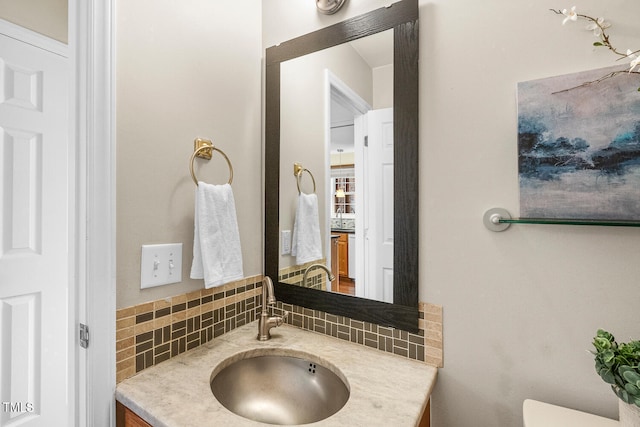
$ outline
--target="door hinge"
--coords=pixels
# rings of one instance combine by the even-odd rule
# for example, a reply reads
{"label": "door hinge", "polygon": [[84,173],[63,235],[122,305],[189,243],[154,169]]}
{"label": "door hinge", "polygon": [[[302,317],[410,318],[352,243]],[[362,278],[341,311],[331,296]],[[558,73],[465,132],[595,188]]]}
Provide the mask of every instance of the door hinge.
{"label": "door hinge", "polygon": [[367,147],[368,147],[368,136],[365,136],[364,139],[364,146]]}
{"label": "door hinge", "polygon": [[83,348],[88,348],[89,344],[90,335],[89,334],[89,328],[87,325],[80,323],[79,326],[79,336],[80,346]]}

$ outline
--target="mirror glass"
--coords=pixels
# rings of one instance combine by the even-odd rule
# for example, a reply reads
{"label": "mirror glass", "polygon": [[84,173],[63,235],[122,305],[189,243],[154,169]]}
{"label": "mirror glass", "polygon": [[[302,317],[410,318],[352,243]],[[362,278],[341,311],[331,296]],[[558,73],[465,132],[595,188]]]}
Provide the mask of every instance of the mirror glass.
{"label": "mirror glass", "polygon": [[418,0],[403,0],[391,5],[282,43],[266,50],[265,171],[265,273],[274,279],[277,299],[295,305],[417,332],[418,309]]}
{"label": "mirror glass", "polygon": [[[281,63],[280,88],[281,115],[280,130],[280,205],[279,226],[281,235],[279,264],[280,282],[393,303],[393,29],[385,31],[320,51],[301,56]],[[299,207],[300,197],[316,194],[319,240],[295,231],[307,229],[301,222],[310,220],[305,209]],[[323,269],[312,267],[303,283],[305,270],[315,264],[325,265],[335,277],[331,282]],[[300,164],[306,169],[297,179],[293,164]],[[315,243],[317,247],[311,253],[304,248]],[[294,255],[287,248],[293,248]]]}

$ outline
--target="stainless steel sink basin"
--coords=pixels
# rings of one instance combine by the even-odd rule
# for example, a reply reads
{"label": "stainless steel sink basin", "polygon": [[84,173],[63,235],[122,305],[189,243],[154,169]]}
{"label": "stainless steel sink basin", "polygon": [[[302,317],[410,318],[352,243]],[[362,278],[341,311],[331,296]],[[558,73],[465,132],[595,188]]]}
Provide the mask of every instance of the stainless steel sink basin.
{"label": "stainless steel sink basin", "polygon": [[217,366],[212,373],[210,383],[213,394],[220,403],[233,413],[252,420],[270,424],[283,425],[296,425],[316,422],[329,417],[339,411],[347,402],[350,392],[345,378],[335,367],[310,355],[304,353],[286,354],[281,350],[274,349],[270,351],[250,351],[236,355]]}

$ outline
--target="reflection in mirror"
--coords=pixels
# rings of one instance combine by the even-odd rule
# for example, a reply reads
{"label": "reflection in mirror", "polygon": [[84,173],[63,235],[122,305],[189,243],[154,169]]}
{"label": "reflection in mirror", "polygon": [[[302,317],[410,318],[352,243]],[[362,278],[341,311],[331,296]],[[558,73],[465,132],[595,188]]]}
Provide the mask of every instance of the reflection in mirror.
{"label": "reflection in mirror", "polygon": [[[375,34],[281,63],[281,156],[280,160],[281,176],[287,176],[293,162],[303,163],[317,178],[318,219],[321,238],[320,257],[310,260],[295,249],[312,239],[295,231],[306,211],[300,207],[301,199],[313,191],[309,177],[302,176],[302,195],[290,180],[280,180],[280,231],[286,247],[290,229],[293,237],[291,254],[281,248],[279,264],[280,280],[285,283],[393,303],[393,29]],[[335,278],[331,283],[321,270],[307,274],[312,280],[302,280],[309,265],[325,264]]]}
{"label": "reflection in mirror", "polygon": [[[279,279],[274,285],[279,300],[290,304],[409,331],[417,331],[418,315],[418,113],[418,0],[402,0],[396,3],[285,42],[266,50],[265,148],[265,274]],[[301,260],[291,252],[299,202],[302,195],[311,197],[317,204],[315,219],[321,234],[318,259]],[[386,48],[382,49],[379,41],[370,51],[378,55],[387,50],[392,61],[374,63],[365,44],[377,38],[386,39]],[[294,163],[301,163],[315,178],[317,189],[306,175],[301,176],[299,194],[296,177],[291,173]]]}

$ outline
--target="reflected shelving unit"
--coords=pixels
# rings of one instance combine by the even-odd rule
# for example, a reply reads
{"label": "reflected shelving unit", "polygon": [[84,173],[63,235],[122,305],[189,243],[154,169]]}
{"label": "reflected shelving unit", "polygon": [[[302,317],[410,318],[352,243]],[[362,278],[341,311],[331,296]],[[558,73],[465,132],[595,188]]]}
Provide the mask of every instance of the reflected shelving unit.
{"label": "reflected shelving unit", "polygon": [[[333,196],[333,208],[332,212],[335,214],[343,213],[344,214],[351,214],[355,213],[355,177],[352,176],[348,177],[342,177],[332,178]],[[339,194],[338,190],[342,190],[342,192]],[[337,210],[342,207],[341,211]]]}
{"label": "reflected shelving unit", "polygon": [[540,218],[512,218],[508,211],[502,208],[492,208],[485,212],[483,219],[484,224],[489,230],[497,232],[503,231],[509,228],[511,224],[527,224],[550,225],[590,226],[636,227],[640,227],[640,221],[624,220],[601,220],[579,219],[562,219]]}

